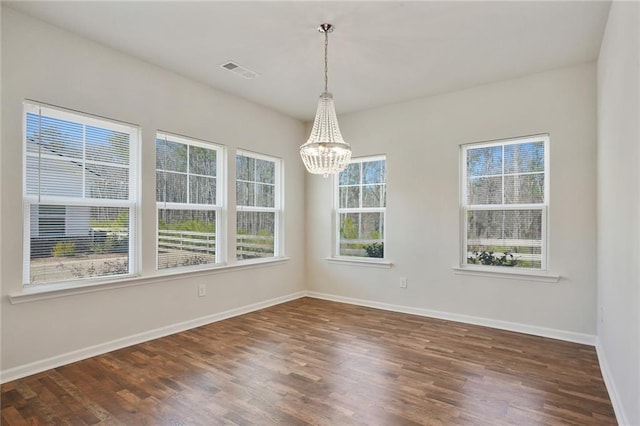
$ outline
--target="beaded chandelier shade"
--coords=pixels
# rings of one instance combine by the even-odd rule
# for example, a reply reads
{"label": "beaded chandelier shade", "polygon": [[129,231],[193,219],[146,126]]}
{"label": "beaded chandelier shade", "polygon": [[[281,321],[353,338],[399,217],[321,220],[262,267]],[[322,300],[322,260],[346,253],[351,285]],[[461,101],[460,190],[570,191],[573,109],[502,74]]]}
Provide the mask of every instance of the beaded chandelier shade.
{"label": "beaded chandelier shade", "polygon": [[325,67],[324,71],[325,83],[324,91],[321,95],[311,133],[307,142],[300,147],[300,154],[307,170],[313,174],[321,174],[326,177],[330,174],[338,173],[346,168],[351,157],[351,148],[344,140],[340,131],[336,115],[332,94],[328,92],[328,63],[327,59],[328,41],[328,33],[333,32],[333,26],[329,24],[322,24],[317,30],[325,35],[325,54],[324,59]]}

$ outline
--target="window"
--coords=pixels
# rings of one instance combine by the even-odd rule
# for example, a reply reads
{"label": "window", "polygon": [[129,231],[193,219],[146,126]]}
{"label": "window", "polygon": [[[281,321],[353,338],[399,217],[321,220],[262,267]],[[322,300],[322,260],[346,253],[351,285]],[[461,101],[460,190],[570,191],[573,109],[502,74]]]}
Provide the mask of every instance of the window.
{"label": "window", "polygon": [[244,151],[239,151],[236,157],[236,193],[237,211],[236,256],[237,260],[246,260],[282,256],[282,247],[280,234],[282,201],[281,200],[281,160],[276,158]]}
{"label": "window", "polygon": [[138,146],[138,129],[130,125],[25,101],[24,112],[24,169],[23,190],[24,212],[24,285],[43,284],[131,274],[136,271],[134,260],[137,207],[137,177],[136,158]]}
{"label": "window", "polygon": [[462,146],[462,222],[464,241],[462,264],[525,268],[542,270],[546,269],[546,231],[548,203],[548,151],[549,139],[546,134],[497,142],[466,145]]}
{"label": "window", "polygon": [[214,264],[222,262],[219,226],[222,207],[222,148],[215,145],[190,139],[159,133],[156,139],[156,189],[157,211],[157,268],[162,269]]}
{"label": "window", "polygon": [[386,158],[381,156],[352,159],[348,167],[339,174],[337,181],[337,243],[336,252],[338,256],[384,258],[384,243],[386,200]]}

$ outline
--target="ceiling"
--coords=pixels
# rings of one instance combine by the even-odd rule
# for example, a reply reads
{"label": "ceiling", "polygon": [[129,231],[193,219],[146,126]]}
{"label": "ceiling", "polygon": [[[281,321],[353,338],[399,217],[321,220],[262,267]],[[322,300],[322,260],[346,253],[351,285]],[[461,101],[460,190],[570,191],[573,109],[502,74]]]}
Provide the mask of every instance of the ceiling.
{"label": "ceiling", "polygon": [[[55,1],[4,2],[17,10],[226,92],[245,98],[303,120],[312,120],[323,85],[323,36],[315,30],[323,22],[332,23],[336,28],[329,38],[329,90],[333,92],[338,114],[351,112],[596,60],[610,7],[610,1],[437,2],[362,1],[322,2],[296,1],[229,1],[225,2],[155,1],[126,2],[116,1],[59,2]],[[259,77],[249,80],[221,68],[226,61],[233,61],[257,73]]]}

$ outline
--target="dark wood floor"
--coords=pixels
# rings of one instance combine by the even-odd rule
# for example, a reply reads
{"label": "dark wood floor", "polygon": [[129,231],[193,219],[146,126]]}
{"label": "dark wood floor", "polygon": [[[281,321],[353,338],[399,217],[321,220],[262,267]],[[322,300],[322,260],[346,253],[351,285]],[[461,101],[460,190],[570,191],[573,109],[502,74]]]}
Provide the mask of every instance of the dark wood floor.
{"label": "dark wood floor", "polygon": [[267,309],[134,346],[4,384],[2,388],[2,425],[44,424],[205,425],[228,424],[400,425],[411,424],[446,425],[545,425],[549,424],[598,425],[616,424],[593,347],[475,326],[305,298]]}

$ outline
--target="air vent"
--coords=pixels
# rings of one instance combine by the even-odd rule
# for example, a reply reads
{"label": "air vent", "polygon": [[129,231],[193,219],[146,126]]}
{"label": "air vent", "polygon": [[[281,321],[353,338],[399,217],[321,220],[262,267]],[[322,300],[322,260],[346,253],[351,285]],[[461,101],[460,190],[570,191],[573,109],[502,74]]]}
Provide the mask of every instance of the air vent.
{"label": "air vent", "polygon": [[230,61],[219,66],[222,68],[238,75],[246,79],[253,79],[258,76],[258,74],[240,65]]}

